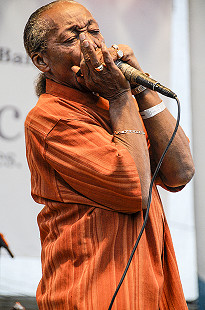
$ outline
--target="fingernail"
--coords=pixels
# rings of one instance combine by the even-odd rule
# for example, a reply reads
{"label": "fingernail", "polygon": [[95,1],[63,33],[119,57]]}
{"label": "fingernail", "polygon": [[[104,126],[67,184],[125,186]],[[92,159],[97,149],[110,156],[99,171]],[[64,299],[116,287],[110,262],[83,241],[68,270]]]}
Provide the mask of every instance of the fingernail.
{"label": "fingernail", "polygon": [[84,47],[88,47],[89,45],[89,41],[84,41],[83,44]]}
{"label": "fingernail", "polygon": [[82,33],[80,34],[80,38],[82,41],[85,40],[85,35],[86,34]]}

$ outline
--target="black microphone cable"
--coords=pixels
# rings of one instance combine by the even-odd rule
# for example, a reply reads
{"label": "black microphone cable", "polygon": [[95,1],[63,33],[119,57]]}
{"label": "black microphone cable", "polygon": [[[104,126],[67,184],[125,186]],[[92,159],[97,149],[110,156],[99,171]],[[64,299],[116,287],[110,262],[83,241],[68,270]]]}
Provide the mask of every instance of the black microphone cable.
{"label": "black microphone cable", "polygon": [[125,269],[120,281],[114,293],[108,309],[109,310],[111,310],[116,297],[119,290],[124,280],[136,250],[147,223],[151,203],[152,195],[152,191],[153,185],[160,168],[164,158],[177,132],[179,126],[180,118],[180,104],[179,100],[176,95],[174,98],[177,101],[178,111],[177,119],[176,123],[175,128],[171,137],[159,161],[152,178],[151,181],[149,189],[149,193],[147,205],[147,208],[144,221],[141,229],[135,244],[132,251]]}
{"label": "black microphone cable", "polygon": [[8,251],[8,252],[11,257],[14,258],[14,256],[10,249],[9,248],[9,247],[2,233],[0,233],[0,250],[2,246],[3,247]]}

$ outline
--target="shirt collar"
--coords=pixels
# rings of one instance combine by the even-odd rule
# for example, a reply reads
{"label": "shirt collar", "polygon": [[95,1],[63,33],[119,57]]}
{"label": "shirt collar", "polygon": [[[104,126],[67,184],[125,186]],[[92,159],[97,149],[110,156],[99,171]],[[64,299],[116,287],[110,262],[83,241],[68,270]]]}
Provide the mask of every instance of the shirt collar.
{"label": "shirt collar", "polygon": [[69,101],[78,102],[85,105],[89,103],[90,104],[94,104],[103,109],[108,110],[109,108],[109,104],[108,100],[105,99],[94,94],[90,92],[83,92],[79,90],[75,89],[69,87],[55,82],[47,78],[46,83],[46,93],[49,94],[65,99]]}

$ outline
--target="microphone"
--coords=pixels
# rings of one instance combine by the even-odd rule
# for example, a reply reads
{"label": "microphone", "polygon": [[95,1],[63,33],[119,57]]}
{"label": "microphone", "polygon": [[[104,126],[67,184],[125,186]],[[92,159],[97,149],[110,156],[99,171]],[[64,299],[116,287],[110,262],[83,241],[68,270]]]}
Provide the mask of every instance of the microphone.
{"label": "microphone", "polygon": [[6,249],[11,257],[14,258],[14,256],[10,250],[8,245],[4,238],[3,234],[0,233],[0,248],[3,247]]}
{"label": "microphone", "polygon": [[174,100],[177,96],[175,93],[168,88],[160,84],[160,83],[148,76],[144,73],[135,68],[119,59],[114,62],[121,71],[126,78],[131,84],[139,84],[154,91],[156,91],[168,97],[174,98]]}

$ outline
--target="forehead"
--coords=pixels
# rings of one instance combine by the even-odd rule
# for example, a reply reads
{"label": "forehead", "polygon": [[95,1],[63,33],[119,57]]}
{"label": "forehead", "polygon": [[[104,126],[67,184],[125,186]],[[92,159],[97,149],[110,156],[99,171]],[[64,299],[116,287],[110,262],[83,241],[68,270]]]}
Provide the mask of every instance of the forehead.
{"label": "forehead", "polygon": [[78,3],[60,2],[62,3],[58,3],[48,10],[42,14],[42,17],[52,22],[58,30],[63,30],[63,28],[71,29],[76,26],[77,27],[82,28],[86,26],[84,25],[87,25],[89,21],[96,23],[98,22],[96,22],[91,14],[85,7]]}

